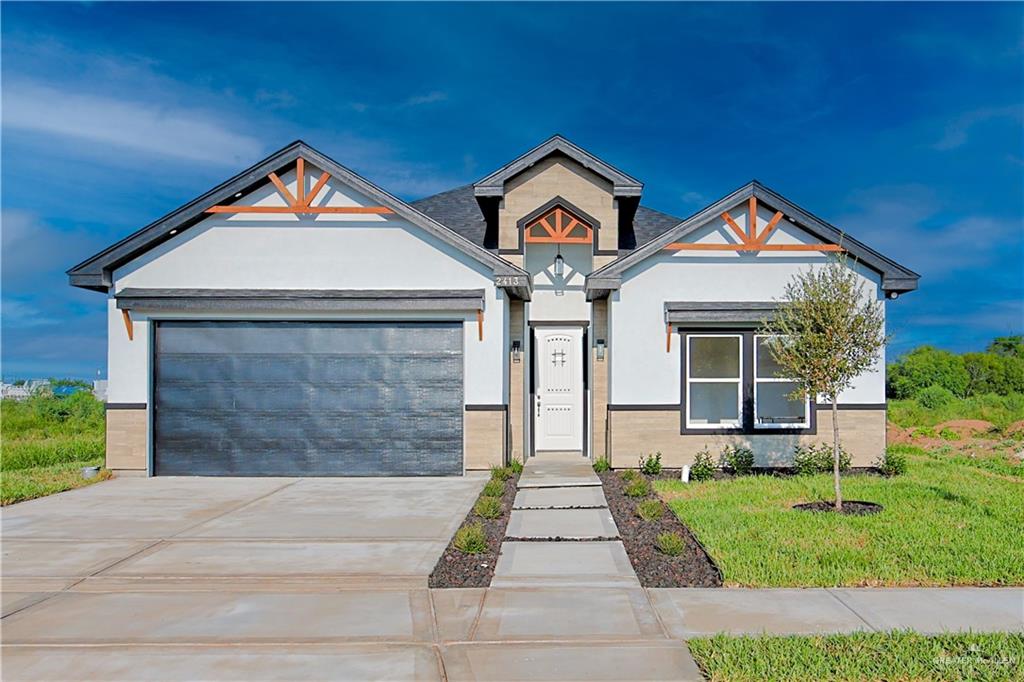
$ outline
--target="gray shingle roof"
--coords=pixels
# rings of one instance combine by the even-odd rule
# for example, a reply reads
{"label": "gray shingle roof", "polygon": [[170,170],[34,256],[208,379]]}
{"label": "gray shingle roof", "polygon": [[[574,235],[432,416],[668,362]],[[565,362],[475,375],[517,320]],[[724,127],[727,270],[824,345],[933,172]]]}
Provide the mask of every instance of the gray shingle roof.
{"label": "gray shingle roof", "polygon": [[[485,220],[474,194],[474,186],[470,184],[411,202],[412,206],[477,244],[490,249],[497,248],[497,235],[487,235]],[[626,235],[620,247],[624,250],[629,251],[651,240],[680,223],[682,219],[642,206],[638,206],[634,220],[635,244]]]}

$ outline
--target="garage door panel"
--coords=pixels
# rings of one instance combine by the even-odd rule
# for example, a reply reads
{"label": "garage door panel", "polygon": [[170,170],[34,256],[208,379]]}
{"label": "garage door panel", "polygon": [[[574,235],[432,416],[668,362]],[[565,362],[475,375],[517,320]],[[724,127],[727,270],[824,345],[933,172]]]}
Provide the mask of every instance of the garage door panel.
{"label": "garage door panel", "polygon": [[155,385],[155,462],[157,474],[244,475],[373,475],[457,474],[462,472],[462,323],[204,322],[160,322],[157,331]]}

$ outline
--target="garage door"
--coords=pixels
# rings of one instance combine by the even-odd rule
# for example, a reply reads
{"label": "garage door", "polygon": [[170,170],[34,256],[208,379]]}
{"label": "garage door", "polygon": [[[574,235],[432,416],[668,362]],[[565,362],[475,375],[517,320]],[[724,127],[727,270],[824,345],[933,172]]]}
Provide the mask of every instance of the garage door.
{"label": "garage door", "polygon": [[154,400],[154,467],[156,475],[290,476],[445,475],[462,474],[462,323],[419,323],[245,322],[177,321],[158,323],[155,341]]}

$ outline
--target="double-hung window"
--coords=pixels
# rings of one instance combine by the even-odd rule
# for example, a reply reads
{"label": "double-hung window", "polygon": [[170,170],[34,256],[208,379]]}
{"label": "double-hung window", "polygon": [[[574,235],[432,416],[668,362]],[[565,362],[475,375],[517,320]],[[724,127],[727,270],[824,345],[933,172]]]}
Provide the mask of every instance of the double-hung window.
{"label": "double-hung window", "polygon": [[774,359],[766,343],[768,336],[754,335],[754,428],[762,429],[809,428],[809,400],[804,397],[796,397],[799,387],[798,383],[785,377],[781,367]]}
{"label": "double-hung window", "polygon": [[743,338],[741,334],[692,334],[687,336],[686,369],[687,376],[686,421],[687,428],[741,428],[742,422],[743,390],[742,352]]}

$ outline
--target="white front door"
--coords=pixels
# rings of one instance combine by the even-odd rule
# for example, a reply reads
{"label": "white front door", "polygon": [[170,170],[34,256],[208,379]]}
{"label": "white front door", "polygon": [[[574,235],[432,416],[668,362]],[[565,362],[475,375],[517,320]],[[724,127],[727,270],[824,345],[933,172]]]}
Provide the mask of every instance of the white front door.
{"label": "white front door", "polygon": [[536,351],[535,356],[537,381],[535,401],[535,450],[583,451],[583,391],[582,328],[535,327]]}

